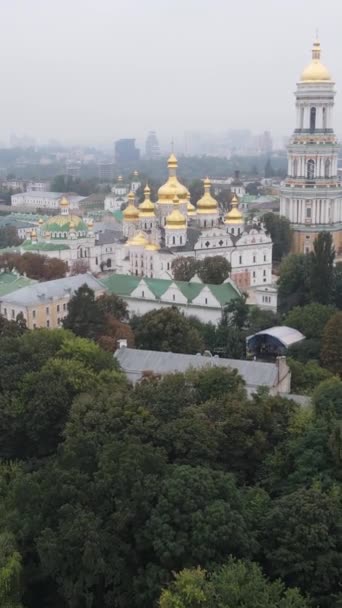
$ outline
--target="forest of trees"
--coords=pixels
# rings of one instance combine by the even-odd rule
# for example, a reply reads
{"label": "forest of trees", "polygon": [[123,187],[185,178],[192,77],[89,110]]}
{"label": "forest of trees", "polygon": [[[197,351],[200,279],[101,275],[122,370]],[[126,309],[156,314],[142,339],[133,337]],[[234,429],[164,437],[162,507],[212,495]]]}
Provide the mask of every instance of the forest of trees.
{"label": "forest of trees", "polygon": [[[336,376],[323,381],[314,392],[312,407],[303,408],[283,397],[269,397],[264,390],[249,400],[242,380],[235,371],[217,368],[145,379],[133,387],[128,384],[111,353],[106,353],[93,341],[74,335],[69,329],[25,331],[23,323],[9,322],[0,326],[0,549],[0,606],[24,608],[144,608],[160,602],[161,608],[229,607],[334,608],[341,607],[342,545],[342,382]],[[110,300],[102,303],[102,311],[124,315]]]}

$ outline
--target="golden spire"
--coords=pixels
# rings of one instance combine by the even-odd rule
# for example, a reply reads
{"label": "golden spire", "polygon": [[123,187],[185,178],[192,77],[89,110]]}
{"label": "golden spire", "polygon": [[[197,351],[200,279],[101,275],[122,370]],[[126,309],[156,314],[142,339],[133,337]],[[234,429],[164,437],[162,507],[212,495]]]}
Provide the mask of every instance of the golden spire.
{"label": "golden spire", "polygon": [[178,166],[178,162],[176,157],[174,153],[172,152],[168,159],[168,168],[175,168],[175,170]]}
{"label": "golden spire", "polygon": [[150,199],[150,189],[148,185],[147,183],[144,189],[145,200],[139,205],[139,217],[155,217],[155,213],[154,210],[155,206],[154,204]]}
{"label": "golden spire", "polygon": [[218,211],[218,204],[216,200],[212,196],[210,192],[211,182],[208,177],[203,180],[204,186],[204,194],[202,198],[197,202],[197,213],[203,215],[217,213]]}
{"label": "golden spire", "polygon": [[131,191],[128,195],[128,204],[126,208],[125,208],[123,212],[123,216],[125,221],[133,221],[137,220],[139,216],[139,212],[134,203],[135,199],[134,193]]}
{"label": "golden spire", "polygon": [[186,229],[186,219],[184,215],[179,211],[179,199],[177,195],[173,198],[173,208],[172,212],[168,215],[166,219],[166,223],[165,227],[171,229]]}
{"label": "golden spire", "polygon": [[312,51],[312,60],[310,64],[305,68],[301,75],[300,80],[303,82],[326,81],[331,81],[331,76],[328,70],[321,62],[321,47],[320,43],[317,38],[313,44]]}
{"label": "golden spire", "polygon": [[231,210],[225,215],[224,222],[226,224],[241,224],[243,221],[243,216],[239,209],[238,208],[239,202],[237,197],[234,193],[232,200],[231,201]]}

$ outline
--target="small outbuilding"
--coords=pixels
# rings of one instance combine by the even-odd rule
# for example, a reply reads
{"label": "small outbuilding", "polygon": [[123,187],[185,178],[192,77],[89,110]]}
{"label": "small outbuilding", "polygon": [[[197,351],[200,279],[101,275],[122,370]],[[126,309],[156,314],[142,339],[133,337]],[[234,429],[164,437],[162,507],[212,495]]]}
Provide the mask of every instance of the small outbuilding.
{"label": "small outbuilding", "polygon": [[248,355],[260,358],[276,357],[279,356],[286,355],[289,348],[293,345],[305,339],[305,337],[302,333],[295,329],[287,326],[276,326],[263,330],[251,336],[246,339],[247,345],[247,351]]}

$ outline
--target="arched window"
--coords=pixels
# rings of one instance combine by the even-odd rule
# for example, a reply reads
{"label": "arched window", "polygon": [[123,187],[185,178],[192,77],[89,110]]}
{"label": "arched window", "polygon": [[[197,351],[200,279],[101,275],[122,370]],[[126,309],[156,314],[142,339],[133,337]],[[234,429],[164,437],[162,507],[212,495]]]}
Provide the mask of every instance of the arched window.
{"label": "arched window", "polygon": [[300,129],[303,129],[304,121],[304,107],[301,107],[300,112]]}
{"label": "arched window", "polygon": [[316,124],[316,109],[317,108],[313,107],[310,110],[310,130],[313,131],[315,130]]}
{"label": "arched window", "polygon": [[297,178],[298,167],[298,163],[297,159],[294,159],[293,164],[293,177]]}
{"label": "arched window", "polygon": [[324,169],[324,174],[325,178],[329,178],[330,176],[330,161],[328,158],[325,162]]}
{"label": "arched window", "polygon": [[327,127],[327,122],[326,111],[326,107],[323,107],[322,111],[322,115],[323,129],[326,129]]}
{"label": "arched window", "polygon": [[182,236],[180,236],[180,244],[182,244]]}
{"label": "arched window", "polygon": [[314,179],[315,169],[315,164],[313,160],[311,158],[307,163],[307,178],[311,180]]}
{"label": "arched window", "polygon": [[172,243],[175,244],[175,236],[173,236],[172,239]]}

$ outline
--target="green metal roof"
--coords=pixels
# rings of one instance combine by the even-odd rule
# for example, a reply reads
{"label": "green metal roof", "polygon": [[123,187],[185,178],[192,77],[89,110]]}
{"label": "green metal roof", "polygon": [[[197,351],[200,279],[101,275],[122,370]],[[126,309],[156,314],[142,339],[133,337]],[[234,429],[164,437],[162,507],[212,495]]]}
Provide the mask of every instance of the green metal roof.
{"label": "green metal roof", "polygon": [[160,298],[172,284],[175,284],[190,303],[198,296],[205,287],[209,288],[212,294],[217,300],[223,306],[239,295],[239,291],[230,283],[224,283],[220,285],[205,284],[197,282],[191,282],[175,281],[171,279],[155,279],[128,275],[113,274],[101,280],[101,282],[107,290],[120,296],[130,296],[143,279],[156,298]]}
{"label": "green metal roof", "polygon": [[121,210],[117,210],[112,213],[116,220],[118,221],[122,221],[123,219],[123,212]]}
{"label": "green metal roof", "polygon": [[67,245],[62,243],[33,242],[28,240],[23,243],[22,248],[26,251],[56,251],[67,250],[71,248]]}
{"label": "green metal roof", "polygon": [[37,281],[28,278],[23,276],[18,275],[14,273],[6,272],[2,272],[0,275],[0,297],[6,295],[15,291],[20,288],[28,286],[37,282]]}

